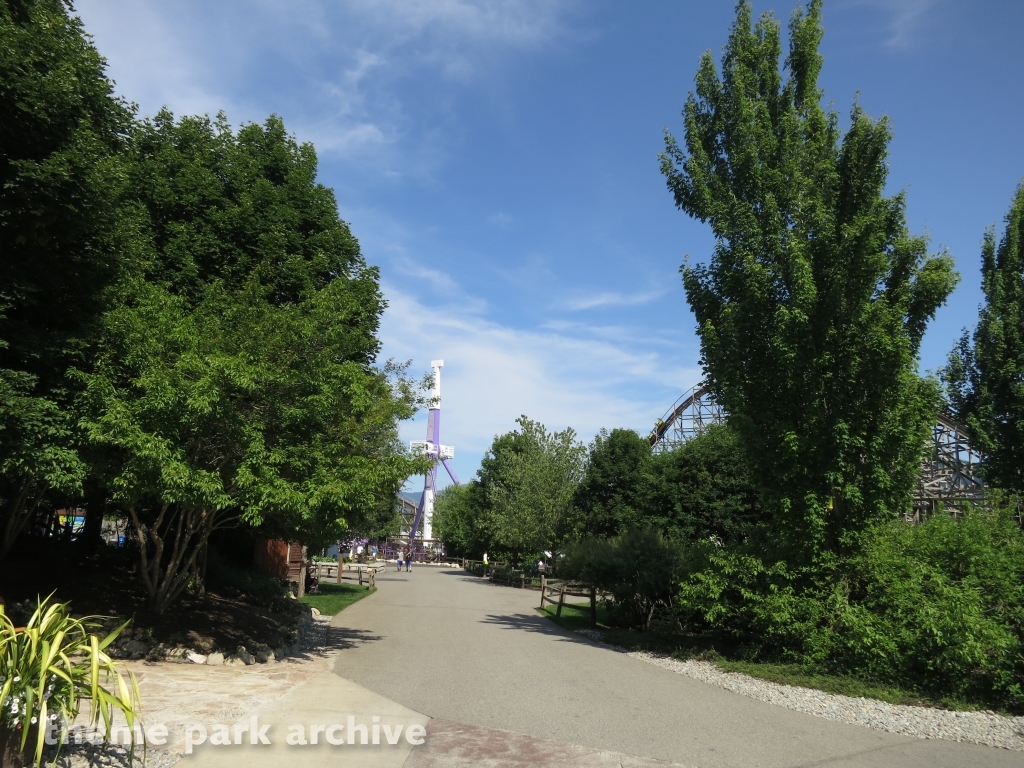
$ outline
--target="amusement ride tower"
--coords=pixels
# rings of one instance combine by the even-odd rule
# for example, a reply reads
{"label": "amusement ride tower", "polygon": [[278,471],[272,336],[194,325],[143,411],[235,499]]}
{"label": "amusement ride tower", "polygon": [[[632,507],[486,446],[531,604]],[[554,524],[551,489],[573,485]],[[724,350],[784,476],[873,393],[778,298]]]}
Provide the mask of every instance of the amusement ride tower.
{"label": "amusement ride tower", "polygon": [[412,546],[421,523],[423,531],[422,539],[426,542],[432,539],[432,519],[436,489],[438,463],[442,463],[455,485],[460,485],[458,480],[447,460],[454,458],[454,447],[440,444],[441,396],[441,370],[444,360],[433,360],[431,364],[434,377],[434,384],[431,408],[429,409],[426,440],[420,441],[411,441],[410,446],[413,451],[424,453],[433,460],[432,466],[425,476],[424,490],[417,509],[409,535],[409,546]]}

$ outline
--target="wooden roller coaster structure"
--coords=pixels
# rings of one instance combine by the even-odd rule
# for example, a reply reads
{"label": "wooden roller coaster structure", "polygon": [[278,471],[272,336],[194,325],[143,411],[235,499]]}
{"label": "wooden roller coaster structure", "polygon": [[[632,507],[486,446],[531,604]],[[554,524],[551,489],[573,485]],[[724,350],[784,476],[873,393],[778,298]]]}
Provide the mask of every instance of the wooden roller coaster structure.
{"label": "wooden roller coaster structure", "polygon": [[[978,505],[985,501],[985,485],[980,472],[983,457],[971,444],[966,430],[947,415],[940,415],[932,429],[931,436],[922,453],[920,473],[913,495],[912,509],[904,515],[908,521],[917,522],[941,510],[957,515],[968,504]],[[658,453],[671,450],[702,433],[711,425],[724,422],[727,416],[723,408],[715,402],[708,387],[697,385],[684,393],[655,425],[649,436],[652,451]]]}

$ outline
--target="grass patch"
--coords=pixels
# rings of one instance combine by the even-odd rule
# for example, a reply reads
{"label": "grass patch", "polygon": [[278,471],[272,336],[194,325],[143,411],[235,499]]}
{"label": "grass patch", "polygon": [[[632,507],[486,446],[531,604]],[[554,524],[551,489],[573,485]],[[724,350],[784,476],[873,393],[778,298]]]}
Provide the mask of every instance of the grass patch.
{"label": "grass patch", "polygon": [[[607,625],[608,613],[606,606],[598,605],[598,628],[607,643],[633,651],[640,650],[666,654],[681,660],[698,659],[712,662],[725,672],[737,672],[756,678],[781,684],[804,687],[834,694],[879,700],[889,703],[971,711],[980,707],[962,701],[932,698],[916,692],[879,684],[853,677],[828,674],[796,664],[777,664],[734,660],[724,657],[709,646],[700,647],[689,638],[675,633],[653,630],[645,632],[611,627]],[[563,628],[570,631],[590,627],[590,603],[564,605],[561,618],[555,616],[556,606],[547,606],[540,612]]]}
{"label": "grass patch", "polygon": [[330,584],[320,583],[320,594],[306,595],[299,601],[318,609],[322,615],[334,616],[350,605],[373,593],[377,588],[368,589],[362,586],[345,584]]}
{"label": "grass patch", "polygon": [[726,672],[736,672],[767,681],[819,690],[828,693],[879,700],[893,704],[898,704],[966,710],[977,709],[962,702],[945,700],[937,701],[897,687],[881,685],[853,677],[826,674],[795,664],[777,664],[729,660],[721,658],[707,658]]}
{"label": "grass patch", "polygon": [[[563,605],[561,617],[556,617],[557,605],[546,604],[543,609],[538,609],[544,615],[566,630],[573,631],[579,629],[591,629],[591,613],[590,602],[576,604],[567,603]],[[597,608],[597,619],[599,627],[607,622],[608,616],[606,607],[600,604]]]}

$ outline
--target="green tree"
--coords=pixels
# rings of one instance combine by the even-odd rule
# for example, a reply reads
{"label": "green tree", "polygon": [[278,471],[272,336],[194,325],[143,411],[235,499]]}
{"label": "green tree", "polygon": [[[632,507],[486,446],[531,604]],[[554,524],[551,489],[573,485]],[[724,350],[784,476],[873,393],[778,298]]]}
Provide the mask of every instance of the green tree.
{"label": "green tree", "polygon": [[770,520],[759,500],[753,472],[735,432],[726,424],[714,425],[675,449],[652,456],[645,484],[647,493],[643,503],[643,523],[674,537],[691,541],[713,539],[720,543],[742,543],[754,537]]}
{"label": "green tree", "polygon": [[484,517],[487,507],[483,484],[475,478],[460,486],[450,485],[436,496],[433,520],[433,529],[436,536],[442,540],[449,555],[477,559],[481,558],[483,553],[493,551],[494,547]]}
{"label": "green tree", "polygon": [[997,249],[994,230],[985,233],[982,250],[982,288],[986,297],[972,341],[966,328],[958,345],[951,354],[943,375],[948,385],[951,408],[959,421],[969,427],[975,446],[985,453],[984,469],[987,480],[994,485],[1019,493],[1024,492],[1024,244],[1024,183],[1017,190],[1006,218],[1006,229]]}
{"label": "green tree", "polygon": [[634,431],[625,429],[614,429],[610,431],[602,430],[591,442],[584,475],[575,493],[573,503],[580,513],[578,521],[583,535],[605,537],[614,536],[638,525],[646,505],[648,486],[646,474],[651,460],[650,442]]}
{"label": "green tree", "polygon": [[70,365],[88,365],[91,335],[106,298],[105,289],[117,274],[118,258],[108,241],[124,179],[121,155],[132,112],[113,96],[103,61],[64,2],[57,0],[0,0],[0,303],[0,511],[0,559],[5,554],[49,491],[76,493],[85,474],[68,408],[71,395],[65,373]]}
{"label": "green tree", "polygon": [[233,132],[223,119],[185,118],[176,123],[167,112],[139,127],[131,173],[137,196],[127,237],[133,249],[134,272],[119,284],[119,305],[106,314],[104,344],[95,372],[85,374],[84,422],[93,443],[107,451],[107,477],[116,501],[127,510],[140,544],[141,574],[153,611],[164,611],[192,579],[202,579],[208,538],[216,528],[242,520],[317,547],[336,539],[350,524],[393,497],[408,475],[423,469],[423,461],[408,456],[397,437],[398,421],[413,416],[420,392],[395,366],[376,366],[378,318],[384,307],[376,270],[366,265],[347,225],[338,218],[332,191],[316,183],[316,157],[311,145],[296,145],[277,118]]}
{"label": "green tree", "polygon": [[486,523],[496,547],[509,553],[516,563],[525,555],[531,555],[555,547],[565,539],[571,527],[572,498],[582,475],[586,449],[576,438],[574,430],[568,428],[560,432],[551,433],[541,424],[521,415],[517,420],[520,429],[497,437],[482,461],[479,477],[485,488],[487,507]]}
{"label": "green tree", "polygon": [[502,553],[515,561],[557,547],[569,538],[575,526],[572,499],[583,472],[586,448],[576,440],[572,428],[551,434],[542,424],[522,416],[516,421],[520,428],[496,437],[483,458],[476,477],[460,489],[448,489],[438,497],[434,525],[446,546],[454,547],[469,556],[479,556],[485,551]]}
{"label": "green tree", "polygon": [[822,62],[818,47],[822,36],[820,0],[813,0],[791,17],[789,54],[780,72],[780,25],[768,14],[752,25],[750,3],[742,0],[724,53],[720,78],[710,53],[704,55],[684,110],[685,150],[668,134],[661,165],[678,208],[711,226],[718,241],[709,265],[682,265],[687,300],[696,315],[704,368],[715,395],[742,440],[764,500],[783,526],[779,532],[798,560],[855,547],[858,536],[873,520],[893,517],[908,504],[924,440],[939,399],[937,383],[916,376],[919,345],[926,324],[957,282],[950,257],[928,255],[926,240],[908,233],[902,194],[884,197],[889,121],[873,121],[855,104],[845,134],[835,112],[823,109],[817,81]]}

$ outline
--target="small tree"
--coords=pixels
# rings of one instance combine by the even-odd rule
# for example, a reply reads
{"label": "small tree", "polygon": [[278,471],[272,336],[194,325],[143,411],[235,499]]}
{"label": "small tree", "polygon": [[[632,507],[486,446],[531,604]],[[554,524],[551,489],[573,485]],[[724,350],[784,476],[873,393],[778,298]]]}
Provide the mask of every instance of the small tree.
{"label": "small tree", "polygon": [[581,477],[586,448],[575,440],[575,432],[571,428],[550,434],[542,424],[521,416],[517,419],[520,429],[497,438],[481,464],[480,479],[485,488],[488,509],[487,525],[496,546],[510,553],[515,562],[523,555],[536,553],[551,548],[564,539],[569,528],[572,498]]}
{"label": "small tree", "polygon": [[770,518],[760,503],[752,469],[735,432],[726,424],[714,425],[675,449],[653,456],[648,468],[643,522],[675,537],[690,541],[714,539],[719,543],[740,543],[748,540],[770,522]]}
{"label": "small tree", "polygon": [[697,318],[703,365],[713,390],[744,445],[765,503],[778,514],[781,534],[798,560],[850,549],[871,521],[894,516],[908,504],[923,443],[938,403],[938,385],[916,376],[919,346],[926,324],[957,282],[950,257],[928,255],[925,239],[907,233],[903,195],[884,197],[889,122],[872,120],[855,104],[846,133],[840,131],[837,113],[823,109],[818,84],[821,1],[814,0],[791,17],[789,54],[780,73],[780,25],[768,14],[752,25],[750,2],[742,0],[723,56],[721,78],[709,52],[704,55],[684,111],[685,151],[669,134],[661,165],[678,208],[711,225],[718,241],[708,266],[683,263],[682,272],[687,299]]}
{"label": "small tree", "polygon": [[613,429],[611,433],[603,429],[590,444],[585,472],[572,501],[579,512],[580,535],[613,536],[638,525],[645,508],[648,484],[646,475],[651,459],[650,443],[634,431],[625,429]]}
{"label": "small tree", "polygon": [[966,328],[958,345],[951,354],[943,376],[947,382],[951,407],[956,417],[970,429],[976,446],[986,454],[984,468],[986,479],[994,485],[1019,493],[1024,492],[1024,241],[1024,183],[1017,190],[1006,218],[1006,229],[997,249],[994,230],[985,233],[982,250],[982,283],[985,299],[972,340]]}

